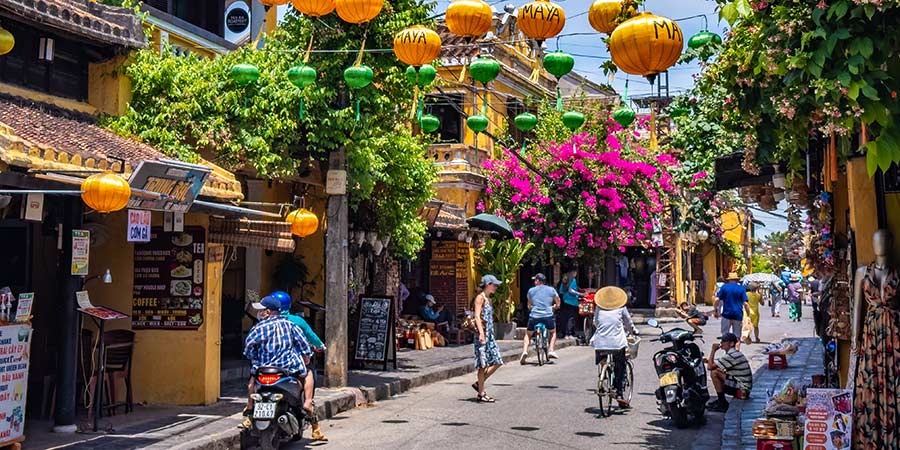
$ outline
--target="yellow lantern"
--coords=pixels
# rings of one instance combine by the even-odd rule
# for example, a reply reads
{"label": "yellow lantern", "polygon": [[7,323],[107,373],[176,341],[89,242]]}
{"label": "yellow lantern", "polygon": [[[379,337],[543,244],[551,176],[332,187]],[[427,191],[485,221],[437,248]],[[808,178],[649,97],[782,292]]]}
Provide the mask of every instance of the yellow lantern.
{"label": "yellow lantern", "polygon": [[335,6],[339,17],[344,21],[355,24],[360,24],[368,22],[377,16],[380,12],[383,6],[383,0],[335,0]]}
{"label": "yellow lantern", "polygon": [[117,211],[126,207],[131,196],[131,189],[127,181],[119,175],[112,173],[105,173],[92,175],[83,181],[81,185],[82,194],[81,195],[85,204],[94,210],[101,213],[107,213]]}
{"label": "yellow lantern", "polygon": [[314,17],[320,17],[331,13],[335,8],[335,4],[334,0],[290,0],[294,8],[299,12],[307,16]]}
{"label": "yellow lantern", "polygon": [[517,22],[520,31],[528,37],[534,39],[540,43],[559,34],[562,30],[565,24],[565,13],[562,7],[547,0],[535,0],[520,7],[518,11]]}
{"label": "yellow lantern", "polygon": [[395,35],[393,50],[398,59],[404,63],[416,67],[420,67],[431,62],[440,55],[441,47],[441,37],[434,31],[421,25],[415,25],[401,31]]}
{"label": "yellow lantern", "polygon": [[676,63],[683,49],[684,41],[682,30],[673,20],[644,12],[618,25],[612,33],[608,41],[609,49],[613,63],[620,69],[627,73],[646,77],[652,84],[658,74],[667,70]]}
{"label": "yellow lantern", "polygon": [[4,55],[8,53],[13,49],[15,42],[14,36],[7,30],[1,27],[0,28],[0,55]]}
{"label": "yellow lantern", "polygon": [[260,3],[267,7],[277,6],[287,4],[287,3],[292,0],[260,0]]}
{"label": "yellow lantern", "polygon": [[319,220],[317,216],[307,209],[302,208],[287,214],[286,222],[291,223],[291,233],[301,238],[309,236],[316,232],[319,224]]}
{"label": "yellow lantern", "polygon": [[487,3],[482,0],[455,0],[448,7],[445,16],[445,22],[450,32],[458,36],[464,37],[470,39],[483,35],[490,29],[493,19],[493,13],[491,8]]}
{"label": "yellow lantern", "polygon": [[[598,32],[606,34],[610,34],[616,27],[616,19],[622,11],[623,7],[623,0],[595,0],[591,5],[589,9],[588,17],[590,25]],[[629,11],[634,11],[630,7]]]}

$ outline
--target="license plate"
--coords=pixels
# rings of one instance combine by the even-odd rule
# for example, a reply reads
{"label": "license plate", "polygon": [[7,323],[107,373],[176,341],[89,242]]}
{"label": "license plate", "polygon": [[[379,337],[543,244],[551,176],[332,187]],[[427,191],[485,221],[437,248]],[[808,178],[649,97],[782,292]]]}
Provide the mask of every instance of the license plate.
{"label": "license plate", "polygon": [[258,419],[274,419],[275,415],[276,407],[276,403],[266,402],[258,402],[254,404],[253,418]]}
{"label": "license plate", "polygon": [[676,384],[678,383],[678,376],[676,372],[670,372],[662,375],[660,379],[660,386],[666,386]]}

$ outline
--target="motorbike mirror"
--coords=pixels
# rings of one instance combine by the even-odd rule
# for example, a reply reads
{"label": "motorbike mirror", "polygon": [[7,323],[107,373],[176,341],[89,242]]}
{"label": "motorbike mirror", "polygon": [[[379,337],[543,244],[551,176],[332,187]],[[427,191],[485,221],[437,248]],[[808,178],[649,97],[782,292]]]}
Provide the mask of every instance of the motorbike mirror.
{"label": "motorbike mirror", "polygon": [[648,325],[655,328],[659,328],[660,325],[659,324],[658,320],[654,319],[649,319],[647,323],[648,323]]}

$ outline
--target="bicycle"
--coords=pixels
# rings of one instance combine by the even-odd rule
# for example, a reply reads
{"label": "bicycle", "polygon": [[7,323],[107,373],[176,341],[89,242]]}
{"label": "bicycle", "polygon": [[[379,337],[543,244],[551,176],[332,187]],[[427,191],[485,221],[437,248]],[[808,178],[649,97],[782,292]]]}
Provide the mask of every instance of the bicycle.
{"label": "bicycle", "polygon": [[596,330],[594,324],[593,316],[583,316],[583,325],[582,330],[583,332],[582,345],[590,345],[591,338],[592,338]]}
{"label": "bicycle", "polygon": [[[598,365],[598,383],[597,392],[601,416],[606,417],[610,417],[612,413],[612,408],[615,401],[616,403],[616,390],[614,386],[615,363],[612,357],[612,352],[605,352],[601,350],[601,355],[603,358]],[[632,401],[634,384],[633,375],[633,364],[631,361],[636,358],[640,339],[636,337],[629,337],[628,347],[626,349],[626,360],[625,379],[623,382],[623,399],[628,403]]]}
{"label": "bicycle", "polygon": [[539,367],[542,366],[545,362],[549,362],[548,348],[549,340],[547,327],[542,323],[536,323],[533,339]]}

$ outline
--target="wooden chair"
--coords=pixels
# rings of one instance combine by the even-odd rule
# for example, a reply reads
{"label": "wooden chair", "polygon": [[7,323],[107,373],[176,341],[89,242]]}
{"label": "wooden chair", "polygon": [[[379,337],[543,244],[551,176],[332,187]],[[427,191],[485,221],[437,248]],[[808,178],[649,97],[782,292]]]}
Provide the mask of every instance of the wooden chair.
{"label": "wooden chair", "polygon": [[[128,330],[112,330],[104,333],[105,357],[105,382],[107,393],[103,407],[113,414],[119,406],[124,406],[126,414],[133,411],[132,366],[132,361],[135,332]],[[118,402],[116,387],[118,378],[123,378],[126,390],[126,397],[124,402]]]}

